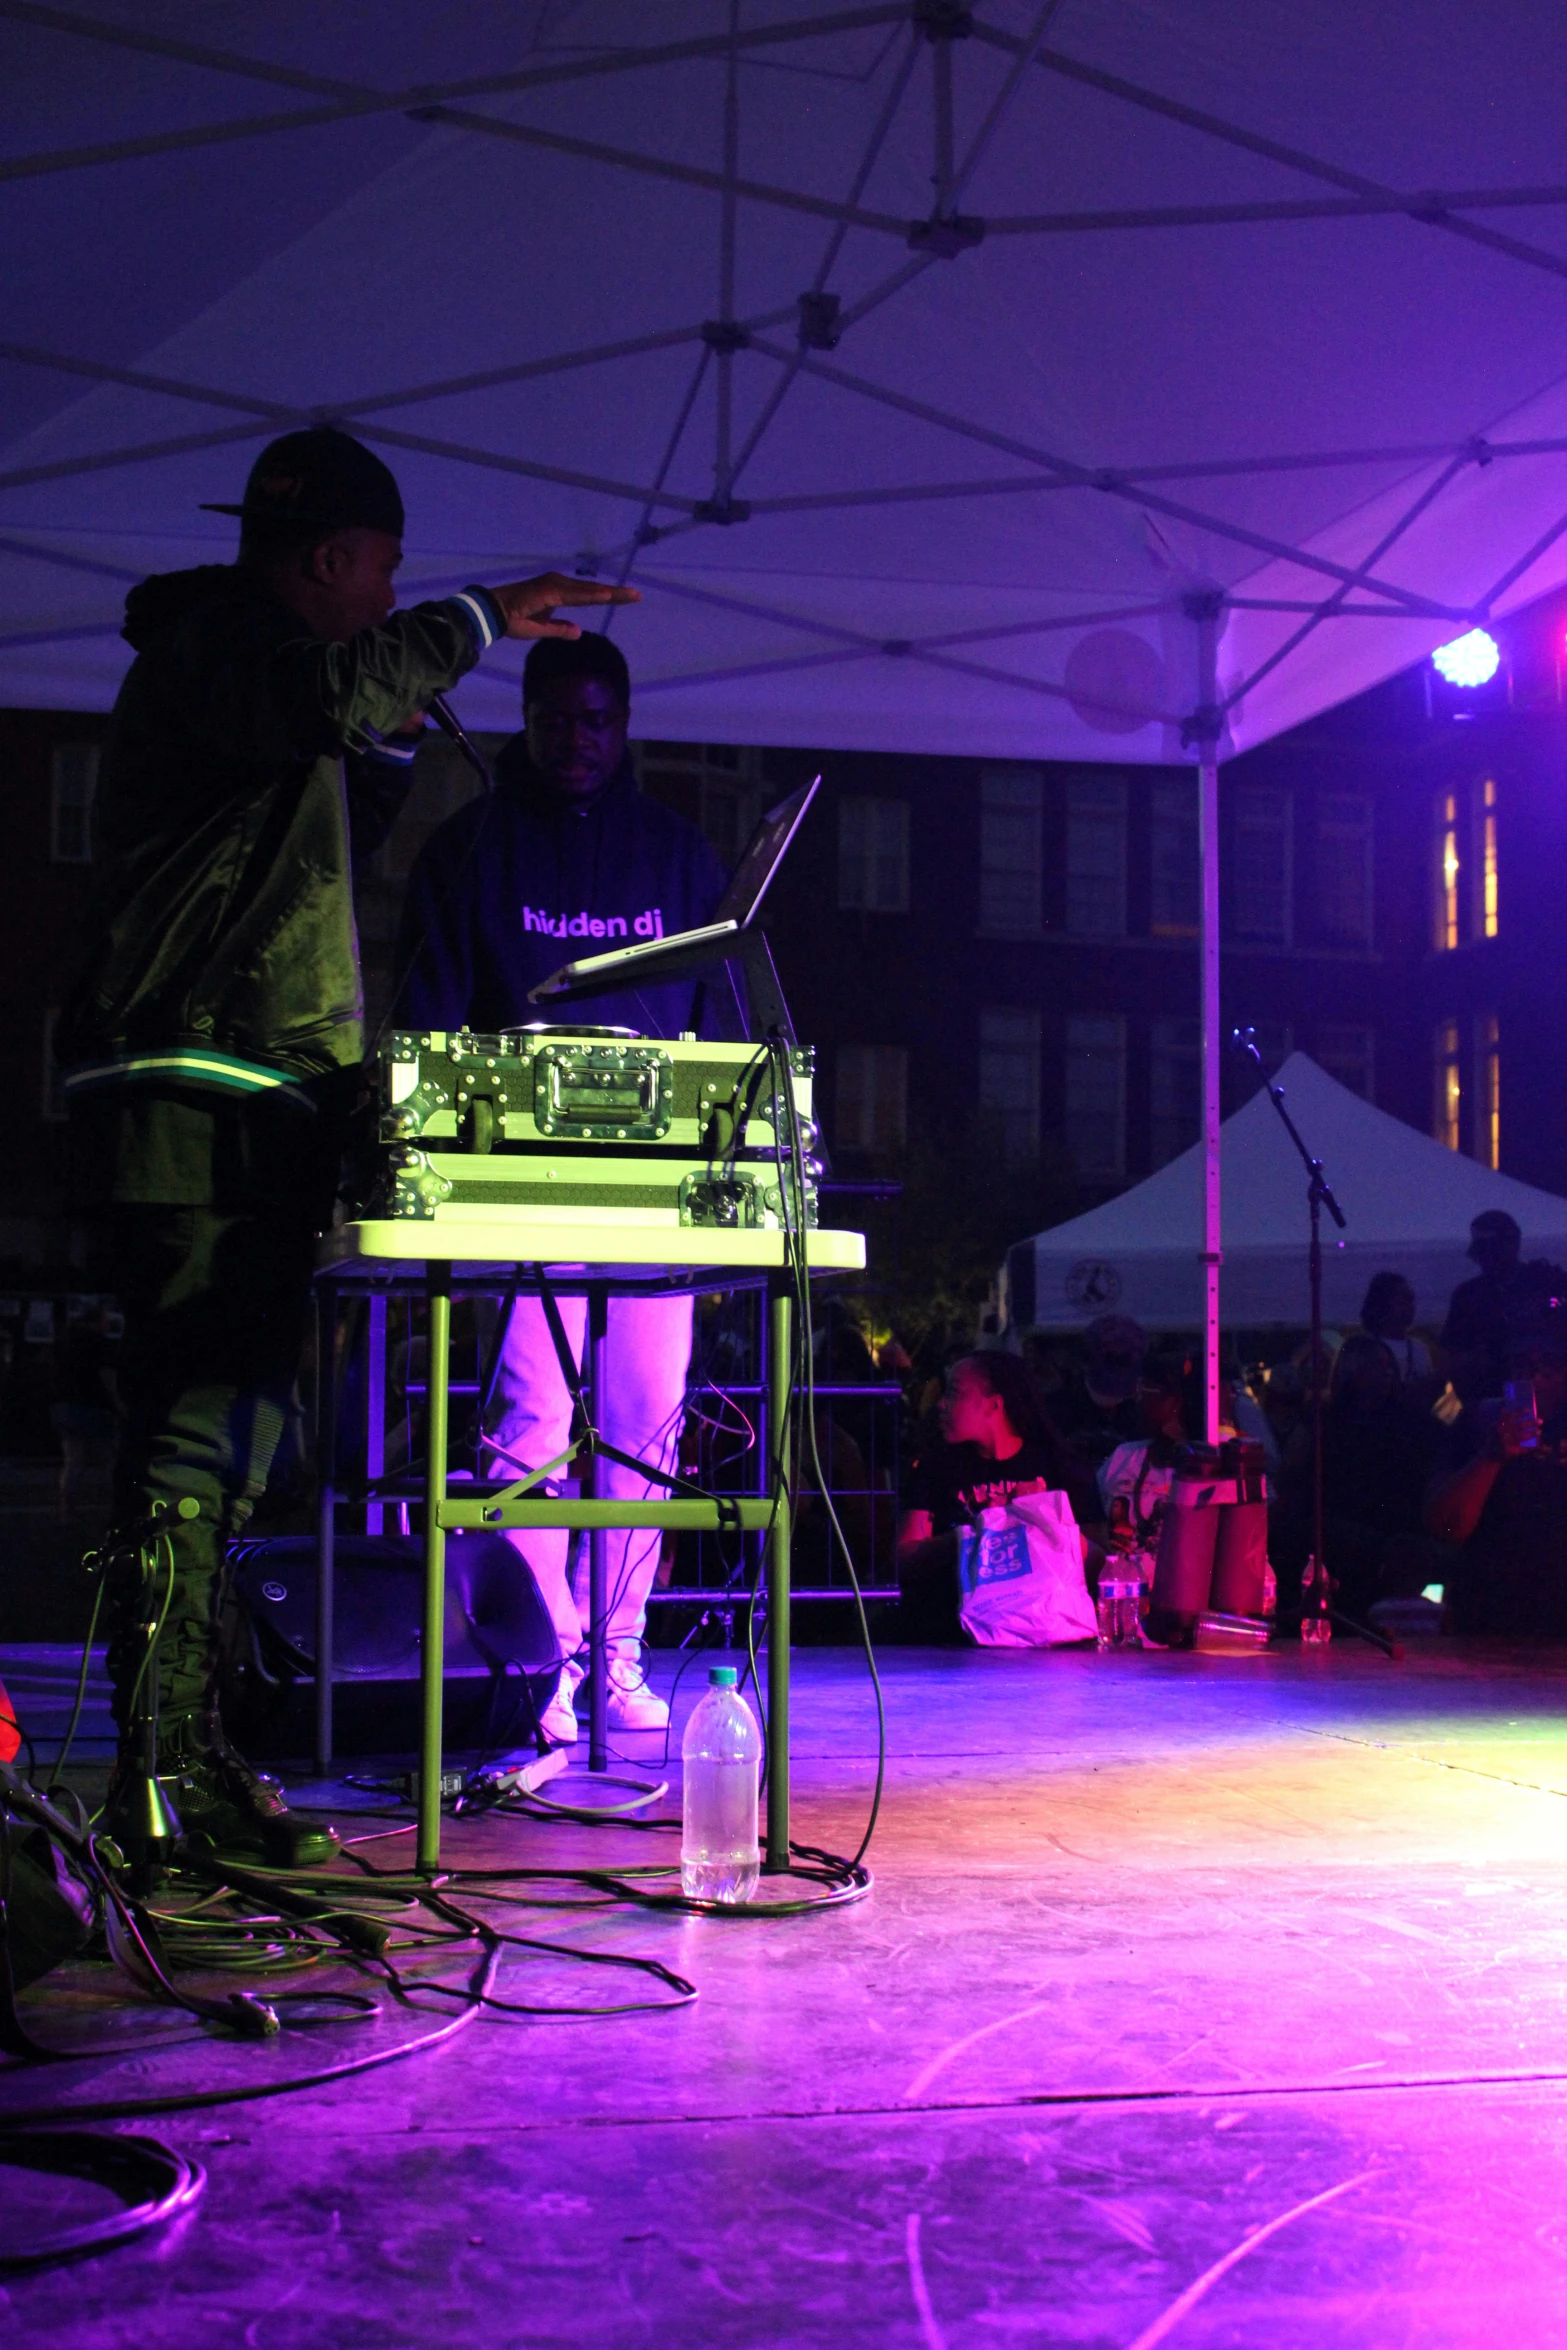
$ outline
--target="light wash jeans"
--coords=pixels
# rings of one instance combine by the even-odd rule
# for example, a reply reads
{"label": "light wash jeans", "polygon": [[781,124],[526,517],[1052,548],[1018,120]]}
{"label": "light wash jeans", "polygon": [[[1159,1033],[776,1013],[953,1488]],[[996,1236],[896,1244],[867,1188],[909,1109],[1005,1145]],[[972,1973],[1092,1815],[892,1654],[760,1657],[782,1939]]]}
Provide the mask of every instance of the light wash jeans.
{"label": "light wash jeans", "polygon": [[[675,1468],[692,1340],[693,1304],[691,1297],[612,1298],[608,1306],[606,1395],[593,1403],[598,1427],[606,1442],[667,1472]],[[517,1298],[503,1349],[491,1415],[491,1435],[506,1454],[492,1453],[490,1475],[517,1476],[558,1456],[569,1441],[572,1408],[540,1300],[526,1295]],[[608,1656],[611,1679],[623,1687],[639,1682],[647,1599],[657,1568],[662,1537],[657,1530],[611,1531],[607,1541]],[[532,1569],[568,1661],[584,1648],[588,1629],[589,1538],[558,1530],[529,1530],[509,1534]],[[665,1498],[667,1489],[609,1461],[600,1464],[609,1495],[628,1499]],[[581,1365],[586,1343],[587,1303],[581,1296],[558,1301],[568,1344]],[[585,1655],[567,1674],[574,1681],[585,1671]]]}

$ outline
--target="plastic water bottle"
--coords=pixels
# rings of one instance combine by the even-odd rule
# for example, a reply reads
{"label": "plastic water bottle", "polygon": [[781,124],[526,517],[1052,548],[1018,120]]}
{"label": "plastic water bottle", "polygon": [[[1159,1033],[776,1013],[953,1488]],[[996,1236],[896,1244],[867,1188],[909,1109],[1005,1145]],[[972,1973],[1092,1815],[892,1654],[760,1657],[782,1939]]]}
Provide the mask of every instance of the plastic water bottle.
{"label": "plastic water bottle", "polygon": [[1325,1566],[1313,1555],[1308,1560],[1302,1578],[1303,1610],[1301,1624],[1301,1640],[1307,1645],[1318,1646],[1330,1643],[1332,1638],[1332,1626],[1329,1613],[1332,1585]]}
{"label": "plastic water bottle", "polygon": [[1101,1652],[1112,1647],[1141,1646],[1139,1635],[1142,1591],[1142,1580],[1136,1559],[1115,1560],[1107,1559],[1099,1578],[1097,1597],[1097,1645]]}
{"label": "plastic water bottle", "polygon": [[708,1691],[690,1715],[683,1737],[683,1828],[681,1850],[681,1887],[685,1897],[738,1904],[752,1898],[759,1878],[758,1789],[762,1748],[759,1728],[738,1687],[735,1667],[710,1667]]}

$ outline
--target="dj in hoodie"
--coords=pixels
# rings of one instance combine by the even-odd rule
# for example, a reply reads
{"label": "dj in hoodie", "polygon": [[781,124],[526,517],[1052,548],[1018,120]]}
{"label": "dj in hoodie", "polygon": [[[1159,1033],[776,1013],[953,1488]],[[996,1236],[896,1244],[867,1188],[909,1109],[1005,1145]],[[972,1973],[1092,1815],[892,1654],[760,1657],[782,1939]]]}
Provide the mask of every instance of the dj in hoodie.
{"label": "dj in hoodie", "polygon": [[[395,1016],[398,1026],[493,1032],[539,1018],[528,991],[566,961],[698,926],[710,920],[727,877],[697,827],[640,792],[626,750],[631,685],[624,657],[605,635],[535,644],[524,668],[523,731],[498,756],[493,794],[469,803],[431,836],[412,873],[402,928]],[[600,1424],[609,1443],[668,1472],[675,1464],[691,1345],[690,1298],[614,1299],[609,1308],[608,1391]],[[572,1410],[539,1302],[517,1300],[505,1335],[491,1433],[496,1473],[544,1464],[566,1450]],[[646,1686],[641,1659],[647,1597],[659,1557],[658,1533],[610,1535],[610,1723],[621,1730],[665,1728],[668,1707]],[[653,1037],[745,1035],[736,996],[722,968],[707,979],[642,983],[574,1005],[566,1017],[629,1027]],[[560,1744],[578,1735],[572,1698],[584,1672],[585,1555],[574,1560],[566,1532],[513,1535],[534,1570],[569,1663],[543,1724]],[[604,1464],[613,1494],[637,1500],[665,1491],[612,1464]],[[581,1360],[586,1301],[562,1300],[569,1340]]]}
{"label": "dj in hoodie", "polygon": [[[709,920],[727,881],[723,865],[696,826],[641,791],[625,748],[631,687],[624,657],[611,640],[592,632],[569,642],[541,643],[531,650],[524,672],[524,732],[507,743],[495,762],[495,793],[469,802],[432,834],[412,871],[401,929],[396,1026],[496,1031],[542,1017],[528,999],[531,988],[570,960],[697,927]],[[721,967],[714,977],[642,984],[582,1001],[561,1014],[564,1020],[630,1026],[649,1036],[743,1036],[732,988]]]}

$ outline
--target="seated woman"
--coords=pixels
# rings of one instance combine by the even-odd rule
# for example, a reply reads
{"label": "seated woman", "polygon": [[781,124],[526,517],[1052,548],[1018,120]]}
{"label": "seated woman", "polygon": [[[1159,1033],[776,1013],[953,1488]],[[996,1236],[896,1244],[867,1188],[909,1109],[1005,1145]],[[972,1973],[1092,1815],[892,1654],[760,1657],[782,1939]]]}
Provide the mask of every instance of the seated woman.
{"label": "seated woman", "polygon": [[1201,1423],[1201,1403],[1189,1358],[1173,1354],[1155,1358],[1145,1366],[1137,1396],[1145,1433],[1137,1440],[1119,1445],[1098,1469],[1098,1485],[1111,1546],[1118,1550],[1156,1550],[1178,1454]]}
{"label": "seated woman", "polygon": [[1072,1461],[1053,1426],[1030,1367],[1017,1356],[989,1350],[961,1358],[950,1367],[938,1413],[940,1439],[920,1452],[914,1462],[911,1504],[898,1525],[898,1559],[902,1628],[910,1641],[946,1646],[961,1642],[956,1529],[977,1522],[982,1511],[1022,1493],[1065,1489],[1080,1524],[1094,1525],[1100,1513],[1092,1472]]}

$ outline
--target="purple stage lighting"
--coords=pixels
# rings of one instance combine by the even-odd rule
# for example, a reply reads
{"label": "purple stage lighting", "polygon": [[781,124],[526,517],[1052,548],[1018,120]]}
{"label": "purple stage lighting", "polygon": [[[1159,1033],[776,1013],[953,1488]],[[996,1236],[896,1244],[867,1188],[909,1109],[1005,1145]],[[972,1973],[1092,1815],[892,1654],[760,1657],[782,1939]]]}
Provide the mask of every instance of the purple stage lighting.
{"label": "purple stage lighting", "polygon": [[1475,688],[1488,683],[1497,671],[1500,661],[1500,649],[1495,639],[1485,630],[1477,627],[1461,637],[1436,649],[1431,656],[1434,667],[1446,683],[1461,688]]}

